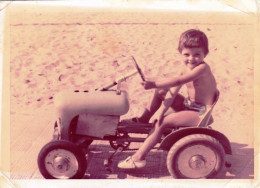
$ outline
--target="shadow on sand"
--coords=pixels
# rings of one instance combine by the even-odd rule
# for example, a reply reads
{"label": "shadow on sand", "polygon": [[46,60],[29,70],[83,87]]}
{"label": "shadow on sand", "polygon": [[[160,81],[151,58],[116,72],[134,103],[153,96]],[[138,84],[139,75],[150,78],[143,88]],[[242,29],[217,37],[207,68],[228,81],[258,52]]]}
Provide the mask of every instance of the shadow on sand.
{"label": "shadow on sand", "polygon": [[254,148],[250,148],[246,147],[249,145],[245,144],[235,143],[231,143],[232,151],[232,155],[227,155],[226,157],[228,162],[229,161],[231,163],[231,167],[226,169],[226,172],[222,178],[225,179],[253,179],[254,177]]}
{"label": "shadow on sand", "polygon": [[[155,149],[150,152],[147,157],[147,166],[141,169],[125,170],[118,169],[117,165],[119,161],[123,160],[129,156],[134,154],[135,149],[131,150],[127,150],[123,152],[119,153],[113,158],[113,162],[111,166],[112,172],[107,171],[104,165],[104,160],[109,158],[109,156],[115,151],[107,145],[96,145],[94,146],[90,146],[90,150],[88,156],[88,167],[86,172],[85,179],[132,179],[136,178],[138,179],[142,178],[147,179],[158,178],[172,178],[169,173],[166,164],[167,152]],[[227,155],[226,158],[231,164],[231,168],[224,168],[223,172],[219,175],[218,179],[254,179],[254,148],[247,148],[247,144],[231,143],[233,155]]]}
{"label": "shadow on sand", "polygon": [[129,156],[133,155],[137,148],[135,149],[127,150],[123,152],[119,153],[113,158],[113,162],[110,167],[111,167],[112,172],[107,171],[104,165],[104,160],[109,158],[109,157],[114,151],[112,148],[106,145],[100,145],[93,147],[90,146],[90,150],[88,154],[88,167],[84,178],[89,179],[111,179],[142,178],[147,179],[156,178],[160,178],[171,177],[167,169],[166,162],[167,153],[160,150],[155,149],[151,151],[147,157],[147,164],[145,168],[140,169],[126,170],[118,169],[117,166],[118,162],[125,159]]}

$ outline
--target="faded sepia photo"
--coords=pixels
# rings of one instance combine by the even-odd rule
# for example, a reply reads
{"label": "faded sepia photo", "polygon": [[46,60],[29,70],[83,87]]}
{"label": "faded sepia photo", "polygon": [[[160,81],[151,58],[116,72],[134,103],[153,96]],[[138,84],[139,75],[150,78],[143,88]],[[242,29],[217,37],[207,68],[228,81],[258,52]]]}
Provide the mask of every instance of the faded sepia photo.
{"label": "faded sepia photo", "polygon": [[[255,94],[259,89],[256,79],[256,50],[258,38],[257,31],[259,15],[257,1],[235,1],[149,0],[102,0],[94,2],[66,1],[16,1],[0,3],[2,18],[2,62],[3,82],[2,92],[1,165],[2,181],[12,186],[18,185],[20,180],[38,180],[43,183],[49,179],[81,179],[79,185],[88,185],[84,180],[148,180],[154,182],[163,180],[163,186],[179,183],[183,185],[192,183],[192,180],[183,181],[178,179],[206,179],[223,180],[225,185],[234,180],[244,180],[245,185],[253,185],[251,181],[258,178],[258,130],[255,107],[259,104]],[[203,63],[207,63],[216,83],[216,94],[213,102],[205,111],[199,122],[195,126],[183,125],[164,129],[158,143],[152,147],[145,159],[145,164],[131,160],[131,169],[121,169],[119,163],[134,155],[156,128],[160,113],[156,112],[146,123],[134,118],[142,115],[154,94],[155,89],[159,84],[147,87],[159,80],[169,80],[180,75],[184,65],[180,43],[180,35],[189,30],[202,32],[208,39],[208,52],[205,56]],[[182,86],[178,92],[186,99],[190,99],[189,87]],[[209,86],[204,91],[210,91]]]}

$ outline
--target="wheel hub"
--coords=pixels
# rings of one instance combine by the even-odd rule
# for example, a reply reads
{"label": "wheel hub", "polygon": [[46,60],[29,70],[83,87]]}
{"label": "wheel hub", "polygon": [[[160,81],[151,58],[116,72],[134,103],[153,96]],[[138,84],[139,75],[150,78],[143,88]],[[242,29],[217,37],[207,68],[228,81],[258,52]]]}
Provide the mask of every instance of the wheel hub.
{"label": "wheel hub", "polygon": [[77,172],[79,167],[77,159],[75,155],[71,152],[67,150],[63,149],[56,149],[49,152],[45,159],[46,169],[50,175],[56,178],[63,179],[65,179],[73,177]]}
{"label": "wheel hub", "polygon": [[195,155],[194,157],[193,155],[189,161],[189,165],[192,169],[197,170],[204,168],[205,166],[206,161],[205,160],[203,156],[199,155]]}
{"label": "wheel hub", "polygon": [[54,169],[61,173],[67,171],[70,167],[70,162],[67,158],[59,156],[58,156],[56,157],[55,157],[53,161],[53,165]]}
{"label": "wheel hub", "polygon": [[215,167],[217,164],[217,157],[214,151],[210,148],[206,146],[199,144],[195,145],[193,145],[183,149],[178,157],[177,162],[178,168],[180,172],[184,177],[191,178],[198,178],[205,177],[209,175],[213,172]]}

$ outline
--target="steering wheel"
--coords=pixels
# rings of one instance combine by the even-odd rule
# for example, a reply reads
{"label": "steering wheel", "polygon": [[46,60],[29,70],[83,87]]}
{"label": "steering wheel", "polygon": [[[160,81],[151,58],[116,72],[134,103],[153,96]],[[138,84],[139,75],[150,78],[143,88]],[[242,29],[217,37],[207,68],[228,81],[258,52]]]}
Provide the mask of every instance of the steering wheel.
{"label": "steering wheel", "polygon": [[145,77],[141,69],[137,63],[134,57],[132,55],[132,58],[135,64],[135,66],[142,80],[145,81]]}

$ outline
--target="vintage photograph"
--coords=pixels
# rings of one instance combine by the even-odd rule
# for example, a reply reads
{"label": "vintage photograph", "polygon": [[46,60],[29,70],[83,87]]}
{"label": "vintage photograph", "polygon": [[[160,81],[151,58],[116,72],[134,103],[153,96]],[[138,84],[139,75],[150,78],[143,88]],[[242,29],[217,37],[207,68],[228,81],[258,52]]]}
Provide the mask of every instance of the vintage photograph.
{"label": "vintage photograph", "polygon": [[8,54],[2,54],[5,60],[3,66],[8,66],[9,82],[9,108],[10,125],[2,125],[2,132],[8,126],[10,138],[10,165],[9,180],[80,179],[93,179],[156,180],[160,179],[172,182],[175,179],[218,179],[229,180],[246,179],[250,181],[256,178],[255,154],[254,93],[255,42],[257,18],[257,6],[255,1],[237,1],[238,3],[214,0],[208,1],[190,1],[186,0],[166,1],[101,0],[96,2],[62,1],[41,2],[13,1],[6,4],[5,11],[4,48],[8,48]]}

